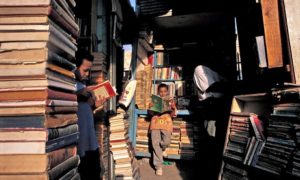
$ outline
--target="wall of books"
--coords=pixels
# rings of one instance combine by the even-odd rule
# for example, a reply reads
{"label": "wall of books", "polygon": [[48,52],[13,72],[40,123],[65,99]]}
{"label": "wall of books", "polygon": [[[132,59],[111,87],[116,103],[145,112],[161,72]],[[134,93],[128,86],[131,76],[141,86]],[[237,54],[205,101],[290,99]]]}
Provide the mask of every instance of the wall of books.
{"label": "wall of books", "polygon": [[0,21],[0,41],[1,45],[0,60],[0,122],[1,126],[0,133],[0,179],[80,179],[76,169],[79,163],[76,146],[78,140],[77,109],[77,99],[75,93],[75,77],[73,72],[75,65],[76,40],[79,28],[77,24],[73,10],[76,4],[74,0],[50,1],[12,1],[0,1],[1,14]]}
{"label": "wall of books", "polygon": [[[230,179],[234,178],[241,179],[255,179],[265,177],[281,179],[296,179],[300,177],[299,169],[299,119],[300,107],[299,88],[288,88],[283,89],[273,89],[272,94],[264,95],[248,95],[235,97],[233,101],[233,106],[228,126],[227,137],[224,149],[224,162],[220,177],[222,179]],[[243,107],[236,112],[235,105]]]}

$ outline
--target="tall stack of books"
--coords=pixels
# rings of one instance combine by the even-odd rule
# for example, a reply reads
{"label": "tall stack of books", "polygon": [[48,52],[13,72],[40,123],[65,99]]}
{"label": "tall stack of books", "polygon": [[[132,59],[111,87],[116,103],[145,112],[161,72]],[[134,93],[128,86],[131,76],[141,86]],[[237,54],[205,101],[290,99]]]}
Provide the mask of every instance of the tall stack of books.
{"label": "tall stack of books", "polygon": [[91,81],[93,82],[97,82],[97,78],[99,78],[106,79],[107,75],[107,66],[106,57],[103,53],[99,52],[95,52],[91,54],[94,56],[93,66],[92,64],[91,73]]}
{"label": "tall stack of books", "polygon": [[194,135],[193,130],[194,126],[191,122],[187,121],[182,121],[182,123],[180,125],[180,135],[181,133],[180,142],[180,154],[182,158],[187,159],[191,159],[195,157],[194,144]]}
{"label": "tall stack of books", "polygon": [[134,159],[131,145],[129,144],[128,129],[128,123],[125,122],[124,118],[125,112],[119,110],[119,114],[112,116],[109,118],[110,126],[110,149],[113,155],[114,165],[114,171],[115,179],[139,179],[139,176],[138,165]]}
{"label": "tall stack of books", "polygon": [[150,120],[144,117],[139,117],[137,121],[137,129],[136,146],[136,151],[141,152],[150,152],[149,149],[149,142],[150,144],[149,137],[149,132]]}
{"label": "tall stack of books", "polygon": [[144,70],[137,71],[136,78],[137,82],[136,89],[136,93],[135,97],[136,103],[139,109],[147,109],[149,106],[150,101],[151,103],[151,91],[149,91],[152,87],[152,72],[153,70],[151,65],[148,65],[144,67]]}
{"label": "tall stack of books", "polygon": [[291,174],[297,177],[300,177],[300,122],[296,123],[298,124],[294,124],[294,128],[296,135],[296,145],[297,147],[294,153],[292,161],[292,165]]}
{"label": "tall stack of books", "polygon": [[246,114],[240,113],[232,113],[230,119],[229,136],[229,140],[226,146],[224,156],[226,158],[237,161],[242,163],[246,154],[246,149],[249,137],[250,137],[250,126],[249,115],[247,112]]}
{"label": "tall stack of books", "polygon": [[180,133],[180,126],[182,122],[182,118],[174,118],[173,121],[173,130],[171,138],[171,143],[166,150],[166,153],[169,155],[179,155],[180,141],[181,134]]}
{"label": "tall stack of books", "polygon": [[76,2],[70,0],[66,1],[44,0],[12,0],[0,2],[1,13],[0,22],[0,40],[1,44],[0,61],[0,122],[1,126],[0,135],[0,179],[78,179],[77,167],[79,163],[75,145],[79,137],[77,122],[77,99],[75,93],[75,74],[71,71],[75,69],[74,61],[77,48],[75,44],[78,30],[73,11]]}
{"label": "tall stack of books", "polygon": [[97,140],[98,140],[99,147],[99,151],[101,168],[101,173],[102,179],[106,179],[109,177],[108,174],[108,168],[109,146],[109,133],[108,126],[104,123],[106,122],[99,122],[95,124]]}

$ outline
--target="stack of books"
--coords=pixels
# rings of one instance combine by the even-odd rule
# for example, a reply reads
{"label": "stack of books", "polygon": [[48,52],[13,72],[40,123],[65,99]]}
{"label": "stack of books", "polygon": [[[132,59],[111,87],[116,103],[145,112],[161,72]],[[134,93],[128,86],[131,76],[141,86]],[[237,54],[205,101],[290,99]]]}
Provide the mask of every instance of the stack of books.
{"label": "stack of books", "polygon": [[108,126],[103,122],[97,122],[95,125],[96,131],[96,135],[98,142],[99,146],[99,150],[101,169],[101,173],[102,179],[106,179],[109,177],[108,174],[108,168],[109,160],[108,162],[109,152],[109,133]]}
{"label": "stack of books", "polygon": [[181,133],[180,141],[180,154],[182,158],[187,159],[192,159],[195,157],[194,144],[194,135],[193,131],[194,125],[190,122],[186,121],[182,121],[182,122],[180,125],[180,135]]}
{"label": "stack of books", "polygon": [[73,74],[76,48],[75,42],[77,37],[78,27],[72,10],[76,3],[71,0],[52,1],[48,0],[12,0],[0,2],[1,13],[0,22],[0,40],[1,44],[0,61],[0,122],[1,126],[0,135],[0,179],[78,179],[77,167],[79,163],[75,145],[79,137],[77,121],[77,99],[75,93],[75,75]]}
{"label": "stack of books", "polygon": [[224,165],[223,169],[222,180],[247,180],[249,179],[248,174],[248,170],[247,172],[244,168],[240,168],[242,167],[235,165],[237,164],[232,164],[228,162],[227,161]]}
{"label": "stack of books", "polygon": [[289,160],[292,156],[292,154],[296,146],[295,142],[293,138],[293,125],[291,117],[284,116],[272,114],[269,120],[269,124],[267,128],[267,139],[264,147],[261,154],[259,156],[258,161],[255,167],[271,173],[277,175],[281,175],[282,170],[286,169]]}
{"label": "stack of books", "polygon": [[174,118],[173,121],[173,130],[171,138],[171,143],[166,150],[166,153],[169,155],[179,155],[180,143],[180,136],[181,138],[180,131],[180,126],[182,122],[182,118]]}
{"label": "stack of books", "polygon": [[106,57],[103,53],[99,52],[95,52],[91,54],[94,56],[93,66],[92,64],[91,73],[91,78],[90,78],[92,83],[97,83],[97,79],[103,80],[106,79],[107,75],[107,64]]}
{"label": "stack of books", "polygon": [[249,113],[244,114],[242,113],[232,113],[230,118],[229,129],[229,139],[225,148],[225,150],[224,157],[229,159],[243,163],[246,154],[246,150],[250,135],[250,128]]}
{"label": "stack of books", "polygon": [[144,117],[139,117],[137,121],[137,133],[136,142],[136,146],[135,148],[137,152],[150,152],[149,149],[149,143],[150,143],[149,139],[150,135],[149,133],[150,120]]}
{"label": "stack of books", "polygon": [[110,135],[109,139],[110,143],[110,151],[111,151],[113,155],[114,165],[114,171],[115,179],[139,179],[139,176],[138,165],[134,159],[133,152],[132,148],[129,142],[128,131],[128,124],[124,118],[125,112],[118,110],[119,114],[112,116],[109,118],[110,126]]}
{"label": "stack of books", "polygon": [[147,109],[149,106],[150,101],[151,103],[151,91],[149,91],[152,87],[152,72],[153,70],[151,65],[146,65],[148,66],[144,66],[144,70],[141,70],[137,71],[136,76],[137,83],[136,86],[136,93],[135,97],[136,103],[139,109]]}
{"label": "stack of books", "polygon": [[299,122],[295,124],[294,125],[294,129],[296,136],[295,135],[296,145],[297,147],[294,153],[292,161],[292,165],[291,174],[297,177],[300,177],[300,122]]}

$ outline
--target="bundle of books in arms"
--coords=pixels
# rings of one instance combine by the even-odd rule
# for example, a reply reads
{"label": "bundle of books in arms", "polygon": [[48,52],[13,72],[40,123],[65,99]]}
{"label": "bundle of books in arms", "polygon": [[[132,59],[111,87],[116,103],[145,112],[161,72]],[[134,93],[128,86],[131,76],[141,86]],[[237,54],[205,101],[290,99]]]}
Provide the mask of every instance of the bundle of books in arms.
{"label": "bundle of books in arms", "polygon": [[149,141],[150,135],[149,127],[150,125],[150,119],[145,117],[139,117],[137,121],[137,133],[136,142],[136,146],[135,148],[136,152],[150,152],[149,147],[150,139]]}
{"label": "bundle of books in arms", "polygon": [[79,137],[77,121],[77,99],[75,93],[75,76],[72,70],[74,70],[75,53],[77,49],[75,43],[77,36],[78,29],[72,9],[76,6],[74,0],[27,0],[11,0],[9,1],[0,1],[0,40],[1,44],[0,59],[0,122],[1,126],[0,133],[0,179],[80,179],[77,169],[79,162],[76,145]]}
{"label": "bundle of books in arms", "polygon": [[125,112],[123,111],[118,110],[118,114],[110,117],[109,119],[110,127],[110,135],[109,139],[110,143],[110,151],[111,151],[113,155],[114,165],[114,173],[115,179],[139,179],[140,177],[138,164],[137,164],[134,156],[132,147],[129,142],[128,131],[128,123],[126,123],[124,118]]}
{"label": "bundle of books in arms", "polygon": [[[291,89],[287,89],[273,90],[272,94],[274,95],[275,99],[275,104],[273,107],[273,112],[269,119],[269,124],[267,128],[267,140],[262,152],[259,157],[256,167],[270,173],[275,175],[282,176],[285,172],[297,177],[300,176],[299,156],[299,152],[297,146],[299,149],[299,141],[297,141],[297,131],[299,132],[299,121],[300,107],[299,88],[293,88]],[[298,134],[298,140],[299,138],[299,133]]]}
{"label": "bundle of books in arms", "polygon": [[195,157],[196,153],[194,149],[194,131],[193,133],[194,126],[192,122],[182,120],[180,126],[180,150],[179,152],[181,156],[181,158],[186,159],[192,159]]}

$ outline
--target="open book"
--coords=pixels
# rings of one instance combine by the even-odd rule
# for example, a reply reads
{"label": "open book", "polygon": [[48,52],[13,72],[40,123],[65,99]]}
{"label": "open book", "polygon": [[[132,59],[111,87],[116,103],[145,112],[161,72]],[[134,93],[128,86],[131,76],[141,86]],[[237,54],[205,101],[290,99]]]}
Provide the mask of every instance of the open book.
{"label": "open book", "polygon": [[116,91],[115,90],[111,84],[110,81],[106,80],[108,81],[104,81],[104,82],[97,85],[91,88],[90,89],[92,94],[93,94],[98,100],[99,96],[103,97],[107,99],[111,98],[117,95]]}
{"label": "open book", "polygon": [[171,112],[172,110],[170,105],[169,102],[170,97],[169,96],[165,97],[162,98],[162,97],[156,95],[152,95],[151,97],[153,106],[149,109],[149,110],[160,113]]}

